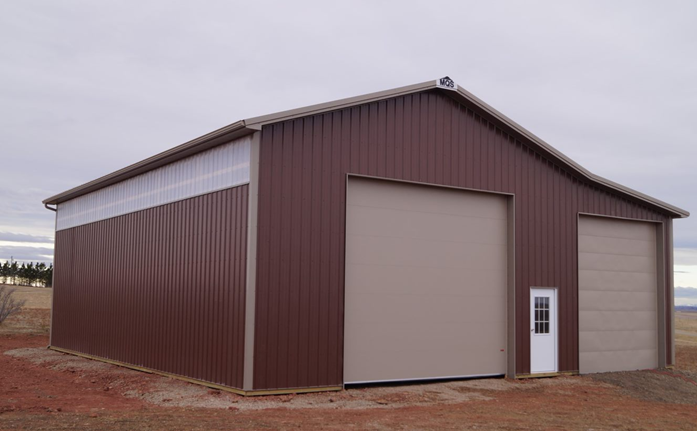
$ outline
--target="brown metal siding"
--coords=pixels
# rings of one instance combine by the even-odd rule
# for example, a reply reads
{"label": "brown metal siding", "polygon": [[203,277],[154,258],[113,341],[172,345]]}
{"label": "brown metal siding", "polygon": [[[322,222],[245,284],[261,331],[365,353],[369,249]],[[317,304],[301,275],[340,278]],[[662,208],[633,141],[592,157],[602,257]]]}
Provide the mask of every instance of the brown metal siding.
{"label": "brown metal siding", "polygon": [[516,372],[529,373],[529,287],[534,286],[556,286],[560,289],[559,364],[561,371],[578,371],[577,212],[585,212],[642,219],[666,221],[667,217],[642,203],[599,189],[546,159],[526,143],[440,93],[434,91],[399,97],[263,127],[260,152],[259,214],[254,389],[287,388],[342,384],[345,196],[346,173],[512,193],[516,194]]}
{"label": "brown metal siding", "polygon": [[666,339],[666,365],[674,365],[673,338],[673,323],[674,303],[673,292],[674,288],[673,255],[673,223],[671,218],[665,222],[664,250],[666,250],[665,263],[665,267],[666,287],[665,291]]}
{"label": "brown metal siding", "polygon": [[57,232],[52,337],[53,346],[175,374],[238,388],[242,388],[244,332],[248,185],[233,188]]}

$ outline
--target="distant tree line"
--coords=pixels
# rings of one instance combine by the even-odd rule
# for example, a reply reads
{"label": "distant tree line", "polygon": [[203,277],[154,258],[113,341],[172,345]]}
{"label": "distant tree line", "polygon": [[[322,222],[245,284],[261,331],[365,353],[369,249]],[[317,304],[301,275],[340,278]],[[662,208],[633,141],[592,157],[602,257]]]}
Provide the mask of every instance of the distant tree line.
{"label": "distant tree line", "polygon": [[6,262],[0,266],[0,283],[15,285],[30,286],[37,286],[52,287],[53,265],[47,265],[43,263],[32,263],[27,264],[23,263],[20,265],[16,262]]}

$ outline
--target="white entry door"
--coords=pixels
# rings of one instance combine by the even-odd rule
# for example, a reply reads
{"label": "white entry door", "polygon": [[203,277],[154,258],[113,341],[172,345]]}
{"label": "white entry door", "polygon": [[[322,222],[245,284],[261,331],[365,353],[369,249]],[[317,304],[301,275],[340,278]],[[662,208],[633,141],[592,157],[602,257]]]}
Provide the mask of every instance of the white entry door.
{"label": "white entry door", "polygon": [[557,308],[556,289],[546,289],[532,288],[530,298],[531,302],[530,306],[531,340],[531,373],[545,373],[557,371]]}

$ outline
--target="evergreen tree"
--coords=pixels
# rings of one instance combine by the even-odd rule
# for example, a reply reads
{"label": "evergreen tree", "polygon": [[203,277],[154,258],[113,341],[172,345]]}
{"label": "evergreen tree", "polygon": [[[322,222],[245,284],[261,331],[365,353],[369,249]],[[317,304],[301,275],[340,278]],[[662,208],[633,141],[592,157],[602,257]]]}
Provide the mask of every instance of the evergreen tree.
{"label": "evergreen tree", "polygon": [[34,278],[33,283],[35,286],[44,285],[45,281],[45,277],[46,265],[42,262],[35,264],[34,271]]}
{"label": "evergreen tree", "polygon": [[0,284],[8,284],[41,287],[51,287],[53,275],[53,264],[48,264],[41,262],[20,263],[7,261],[0,265]]}
{"label": "evergreen tree", "polygon": [[44,275],[43,279],[44,285],[46,287],[52,287],[53,275],[53,264],[51,264],[44,270],[43,275]]}
{"label": "evergreen tree", "polygon": [[16,283],[20,285],[24,285],[26,284],[27,276],[27,268],[25,264],[26,263],[22,263],[17,272],[17,276],[18,282]]}
{"label": "evergreen tree", "polygon": [[18,275],[18,271],[19,269],[16,261],[13,261],[10,266],[9,276],[10,276],[13,285],[16,285],[16,279]]}
{"label": "evergreen tree", "polygon": [[0,282],[4,284],[9,284],[10,265],[8,261],[5,261],[0,267]]}

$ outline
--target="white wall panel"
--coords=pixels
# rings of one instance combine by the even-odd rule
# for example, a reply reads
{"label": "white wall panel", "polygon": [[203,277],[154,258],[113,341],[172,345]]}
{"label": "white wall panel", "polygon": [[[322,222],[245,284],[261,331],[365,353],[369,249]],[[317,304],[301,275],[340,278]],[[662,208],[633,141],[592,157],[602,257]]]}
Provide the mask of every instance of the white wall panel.
{"label": "white wall panel", "polygon": [[250,152],[251,136],[247,136],[142,174],[74,199],[58,204],[57,221],[57,231],[149,208],[231,187],[249,182]]}

